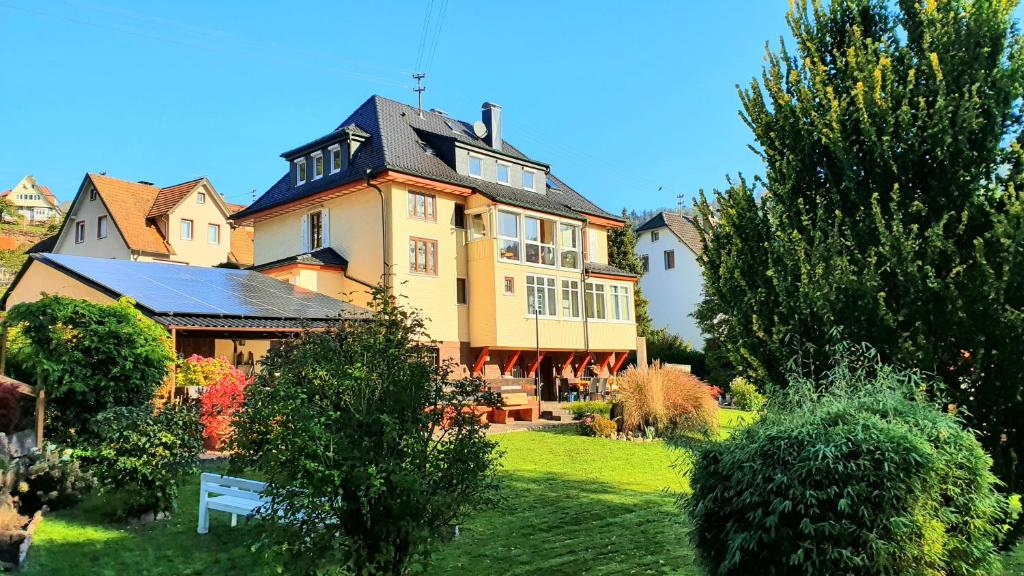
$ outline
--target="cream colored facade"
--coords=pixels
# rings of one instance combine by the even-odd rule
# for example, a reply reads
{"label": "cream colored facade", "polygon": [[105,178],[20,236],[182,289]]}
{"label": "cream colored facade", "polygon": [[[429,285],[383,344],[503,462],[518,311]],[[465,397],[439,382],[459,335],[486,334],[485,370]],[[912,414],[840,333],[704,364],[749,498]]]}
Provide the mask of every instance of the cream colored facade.
{"label": "cream colored facade", "polygon": [[[503,374],[506,362],[537,347],[539,326],[541,349],[562,354],[593,354],[594,364],[636,349],[636,333],[632,305],[633,280],[585,277],[580,267],[566,268],[511,262],[499,257],[495,235],[498,211],[543,218],[578,228],[579,259],[607,263],[607,228],[575,220],[497,204],[478,194],[467,196],[392,181],[380,183],[387,211],[386,241],[392,292],[403,302],[422,311],[430,337],[440,343],[441,355],[458,361],[466,372],[479,362],[485,376],[494,377]],[[381,198],[374,189],[363,188],[325,202],[282,213],[255,223],[255,263],[259,265],[303,253],[303,230],[311,212],[322,211],[327,222],[323,244],[333,248],[350,262],[347,271],[290,263],[264,273],[338,298],[354,292],[361,296],[349,299],[362,305],[368,290],[365,284],[375,284],[384,272],[381,251]],[[587,282],[603,284],[607,293],[613,285],[627,293],[628,310],[620,320],[585,318],[584,287]],[[527,276],[555,279],[556,315],[537,318],[527,313]],[[410,241],[436,241],[436,272],[414,271]],[[433,198],[435,219],[410,216],[410,192],[426,194]],[[456,206],[460,204],[465,208],[467,228],[472,217],[479,214],[487,229],[482,237],[469,239],[470,230],[455,226]],[[563,314],[562,279],[575,284],[578,315],[573,318]],[[467,303],[458,302],[458,280],[465,280]],[[505,293],[506,280],[511,279],[512,293]]]}
{"label": "cream colored facade", "polygon": [[56,198],[41,186],[32,175],[26,175],[18,184],[4,194],[5,198],[13,204],[20,218],[29,222],[45,222],[61,216],[59,207]]}
{"label": "cream colored facade", "polygon": [[[130,249],[106,206],[100,198],[90,199],[89,194],[80,195],[73,203],[66,223],[53,250],[54,253],[81,256],[122,259],[144,259]],[[80,242],[75,236],[77,222],[84,222],[85,238]],[[105,236],[100,233],[101,218],[105,220]]]}
{"label": "cream colored facade", "polygon": [[[229,215],[217,192],[205,180],[185,197],[165,215],[155,220],[175,253],[170,259],[197,266],[214,266],[228,261],[231,238],[231,225],[227,219]],[[191,222],[191,238],[186,238],[182,230],[182,221]],[[217,231],[217,241],[213,242],[208,231],[211,226],[215,226]],[[200,194],[204,195],[205,201],[201,204],[197,200]]]}
{"label": "cream colored facade", "polygon": [[114,302],[113,298],[47,265],[30,259],[27,269],[18,282],[11,287],[11,291],[7,296],[6,305],[7,309],[17,304],[36,301],[48,294],[81,299],[103,304],[109,304]]}

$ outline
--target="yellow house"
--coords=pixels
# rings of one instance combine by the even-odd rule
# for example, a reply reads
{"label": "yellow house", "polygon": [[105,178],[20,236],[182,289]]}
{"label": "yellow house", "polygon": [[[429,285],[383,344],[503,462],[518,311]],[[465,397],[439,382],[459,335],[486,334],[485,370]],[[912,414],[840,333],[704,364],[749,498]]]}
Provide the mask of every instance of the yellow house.
{"label": "yellow house", "polygon": [[14,207],[20,218],[28,222],[45,222],[61,216],[58,200],[47,187],[38,183],[31,174],[25,176],[19,183],[12,188],[0,193],[0,197],[6,198]]}
{"label": "yellow house", "polygon": [[161,261],[207,267],[228,263],[244,266],[252,265],[252,229],[234,225],[228,218],[242,207],[227,204],[206,177],[162,188],[147,182],[131,182],[89,172],[85,177],[72,203],[66,220],[56,238],[52,252],[58,254],[144,261]]}
{"label": "yellow house", "polygon": [[608,265],[607,231],[624,225],[552,174],[549,165],[524,155],[501,138],[501,107],[484,103],[481,122],[466,123],[374,95],[330,134],[281,154],[290,170],[255,202],[232,219],[255,227],[254,269],[302,287],[365,305],[369,287],[376,285],[386,273],[390,292],[424,313],[430,337],[438,343],[438,360],[453,360],[466,373],[479,374],[488,379],[541,377],[549,385],[559,376],[607,375],[620,369],[637,342],[633,303],[636,276]]}

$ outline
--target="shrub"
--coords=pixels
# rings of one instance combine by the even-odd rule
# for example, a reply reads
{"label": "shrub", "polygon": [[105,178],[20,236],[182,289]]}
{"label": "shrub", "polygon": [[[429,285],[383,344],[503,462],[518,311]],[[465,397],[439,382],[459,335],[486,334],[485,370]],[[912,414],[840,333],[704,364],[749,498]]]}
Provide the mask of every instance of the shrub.
{"label": "shrub", "polygon": [[579,420],[588,414],[599,414],[610,418],[611,406],[611,402],[591,401],[586,402],[575,402],[570,404],[568,408],[571,413],[574,420]]}
{"label": "shrub", "polygon": [[668,332],[665,328],[650,331],[646,338],[647,356],[653,363],[670,364],[678,364],[689,365],[693,374],[703,378],[706,374],[706,361],[704,352],[694,349],[691,343],[683,340],[677,335]]}
{"label": "shrub", "polygon": [[21,394],[16,386],[12,384],[0,384],[0,432],[9,435],[15,431],[20,419],[21,415],[20,405],[21,401]]}
{"label": "shrub", "polygon": [[80,432],[88,429],[91,422],[99,413],[116,406],[139,406],[149,404],[166,374],[173,357],[170,339],[164,329],[138,312],[131,300],[123,298],[114,304],[106,305],[58,296],[47,296],[37,301],[17,304],[8,312],[7,322],[17,328],[10,340],[10,357],[12,372],[17,378],[34,383],[41,379],[46,388],[46,418],[51,437],[74,444]]}
{"label": "shrub", "polygon": [[584,436],[610,438],[615,438],[617,433],[617,427],[614,421],[602,415],[593,413],[583,416],[577,423],[577,428],[579,433]]}
{"label": "shrub", "polygon": [[[756,423],[734,432],[726,441],[698,444],[690,475],[692,495],[683,502],[695,526],[692,535],[700,559],[710,573],[719,575],[860,574],[990,574],[998,572],[996,546],[1006,502],[996,491],[997,480],[990,471],[991,459],[955,417],[921,400],[922,383],[911,375],[880,366],[869,373],[838,369],[822,383],[790,382],[790,388]],[[814,392],[819,385],[830,392]]]}
{"label": "shrub", "polygon": [[259,513],[267,520],[259,536],[275,570],[298,574],[406,574],[414,563],[429,560],[429,546],[470,511],[489,503],[496,497],[498,446],[486,434],[471,406],[498,406],[498,398],[478,379],[450,380],[450,365],[437,366],[420,316],[399,306],[378,287],[371,302],[372,317],[364,321],[341,324],[330,330],[304,333],[270,352],[254,382],[247,388],[245,401],[235,420],[233,466],[258,472],[268,484],[265,494],[270,503]]}
{"label": "shrub", "polygon": [[208,385],[200,398],[200,421],[203,426],[203,436],[212,448],[219,449],[232,433],[231,421],[234,414],[241,406],[244,400],[245,390],[250,381],[243,371],[224,363],[224,368],[215,381]]}
{"label": "shrub", "polygon": [[24,529],[30,518],[20,514],[12,502],[9,499],[0,506],[0,532],[5,532],[18,531]]}
{"label": "shrub", "polygon": [[201,428],[196,408],[184,405],[168,405],[155,412],[150,406],[113,408],[100,414],[96,419],[95,432],[99,439],[99,446],[93,451],[94,467],[102,491],[111,494],[116,505],[115,513],[120,517],[136,517],[148,513],[171,513],[175,508],[178,486],[184,475],[198,473],[198,457],[201,450]]}
{"label": "shrub", "polygon": [[766,399],[756,388],[753,384],[743,377],[735,377],[730,384],[730,393],[732,397],[733,404],[739,409],[747,411],[758,411],[764,406]]}
{"label": "shrub", "polygon": [[623,425],[625,430],[639,432],[651,426],[660,434],[690,434],[713,435],[718,432],[718,406],[711,394],[709,387],[693,375],[676,368],[657,365],[647,367],[632,367],[619,377],[618,400],[623,404]]}
{"label": "shrub", "polygon": [[70,507],[81,501],[96,485],[96,481],[92,475],[82,469],[80,461],[75,457],[71,449],[66,449],[47,443],[40,449],[36,449],[18,460],[18,470],[15,474],[19,481],[17,488],[20,512],[31,514],[45,505],[54,510]]}

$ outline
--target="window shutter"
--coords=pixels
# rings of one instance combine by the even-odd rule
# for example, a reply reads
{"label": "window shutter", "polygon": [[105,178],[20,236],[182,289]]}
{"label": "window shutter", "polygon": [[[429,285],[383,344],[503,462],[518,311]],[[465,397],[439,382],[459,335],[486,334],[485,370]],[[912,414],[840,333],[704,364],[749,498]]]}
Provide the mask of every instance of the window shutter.
{"label": "window shutter", "polygon": [[321,212],[322,243],[323,248],[331,246],[330,233],[330,223],[329,208],[323,208]]}
{"label": "window shutter", "polygon": [[310,243],[309,224],[308,215],[303,214],[301,218],[301,238],[302,252],[308,252],[310,249]]}

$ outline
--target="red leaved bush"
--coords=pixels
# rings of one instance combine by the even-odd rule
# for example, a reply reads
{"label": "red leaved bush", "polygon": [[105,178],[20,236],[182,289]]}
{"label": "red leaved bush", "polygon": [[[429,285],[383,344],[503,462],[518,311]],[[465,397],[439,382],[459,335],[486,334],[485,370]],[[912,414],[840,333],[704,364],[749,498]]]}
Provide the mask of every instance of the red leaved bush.
{"label": "red leaved bush", "polygon": [[193,356],[186,361],[187,364],[199,365],[206,374],[206,381],[209,383],[200,398],[200,421],[203,426],[203,437],[209,444],[219,449],[231,433],[231,420],[233,415],[240,407],[244,400],[246,387],[252,382],[242,371],[222,361],[217,365],[209,359]]}

